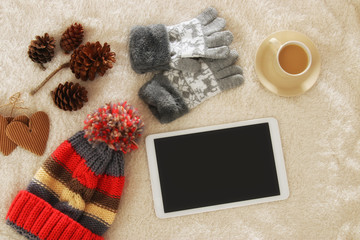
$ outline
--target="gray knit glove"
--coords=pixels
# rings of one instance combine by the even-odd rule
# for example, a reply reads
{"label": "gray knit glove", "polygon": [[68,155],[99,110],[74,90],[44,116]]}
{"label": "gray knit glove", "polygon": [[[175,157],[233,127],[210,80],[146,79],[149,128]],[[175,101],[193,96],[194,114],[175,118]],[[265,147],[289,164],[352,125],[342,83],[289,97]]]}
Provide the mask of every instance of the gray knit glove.
{"label": "gray knit glove", "polygon": [[154,76],[154,78],[141,87],[139,91],[139,96],[149,107],[153,114],[158,118],[161,123],[168,123],[180,117],[199,104],[211,97],[228,89],[234,88],[240,85],[243,81],[242,69],[238,66],[234,65],[238,57],[237,51],[232,50],[226,59],[211,60],[207,59],[197,59],[202,69],[195,73],[185,72],[173,69]]}
{"label": "gray knit glove", "polygon": [[189,21],[183,22],[179,24],[171,26],[166,26],[161,24],[146,26],[137,26],[133,28],[130,34],[130,43],[129,47],[131,64],[135,72],[142,73],[159,70],[168,70],[171,68],[191,72],[195,72],[200,70],[200,66],[199,62],[190,58],[199,58],[222,59],[227,57],[229,53],[229,46],[234,38],[230,31],[221,31],[225,26],[225,20],[217,17],[217,11],[213,8],[208,8],[197,17]]}

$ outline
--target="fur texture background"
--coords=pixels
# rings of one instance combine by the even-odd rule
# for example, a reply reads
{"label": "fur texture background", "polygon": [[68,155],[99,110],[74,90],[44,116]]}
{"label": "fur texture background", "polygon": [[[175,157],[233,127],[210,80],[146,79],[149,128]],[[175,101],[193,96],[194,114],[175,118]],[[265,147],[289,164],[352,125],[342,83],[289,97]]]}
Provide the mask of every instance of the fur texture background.
{"label": "fur texture background", "polygon": [[[300,239],[360,239],[360,25],[360,4],[358,0],[285,1],[281,0],[233,1],[210,0],[196,1],[187,0],[183,1],[138,0],[126,1],[91,1],[1,0],[0,5],[1,52],[0,61],[0,104],[5,103],[11,95],[18,91],[22,92],[28,110],[16,110],[15,115],[25,113],[29,115],[40,110],[48,113],[51,122],[49,138],[45,154],[41,158],[19,147],[9,157],[0,156],[0,239],[21,239],[19,235],[6,225],[4,219],[11,202],[19,190],[24,189],[42,163],[59,144],[82,128],[84,119],[89,112],[106,102],[126,100],[140,110],[146,125],[145,136],[149,134],[272,116],[279,121],[290,191],[289,200],[162,220],[157,219],[154,212],[144,139],[140,141],[138,150],[126,156],[125,174],[127,178],[119,211],[113,225],[105,235],[105,239],[175,239]],[[137,96],[139,89],[153,74],[138,75],[131,68],[128,53],[128,37],[132,26],[161,23],[169,25],[194,18],[208,6],[216,7],[220,16],[227,20],[227,29],[233,32],[234,40],[231,46],[239,52],[238,64],[243,67],[245,80],[244,84],[237,88],[213,97],[186,115],[169,124],[160,124]],[[298,97],[286,98],[273,95],[261,85],[255,73],[254,63],[256,51],[262,40],[271,33],[280,30],[296,30],[308,35],[318,48],[322,59],[321,74],[312,89]],[[108,42],[115,53],[117,61],[104,77],[98,77],[92,82],[82,82],[76,79],[69,69],[62,70],[34,96],[27,94],[53,70],[71,58],[62,52],[59,46],[60,37],[64,30],[74,22],[80,22],[85,28],[85,42]],[[54,105],[49,92],[65,81],[79,82],[88,89],[89,102],[80,110],[75,112],[65,112]],[[57,41],[56,55],[44,72],[27,57],[27,50],[31,40],[46,32],[55,37]],[[0,113],[5,116],[10,114],[10,109],[1,108]]]}

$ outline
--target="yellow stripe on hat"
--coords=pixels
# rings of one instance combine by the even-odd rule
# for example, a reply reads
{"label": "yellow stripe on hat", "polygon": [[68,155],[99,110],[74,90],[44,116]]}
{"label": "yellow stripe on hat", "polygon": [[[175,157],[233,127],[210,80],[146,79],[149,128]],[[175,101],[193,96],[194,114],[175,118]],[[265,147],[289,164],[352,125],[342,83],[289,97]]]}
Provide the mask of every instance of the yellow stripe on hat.
{"label": "yellow stripe on hat", "polygon": [[90,203],[85,206],[85,213],[88,213],[91,217],[91,215],[95,216],[110,225],[113,223],[116,214],[113,212],[96,205],[92,203]]}
{"label": "yellow stripe on hat", "polygon": [[69,189],[62,183],[48,174],[45,170],[41,167],[37,172],[34,177],[34,179],[40,182],[47,188],[51,190],[57,195],[59,196],[60,201],[62,201],[66,202],[72,207],[78,210],[83,211],[85,207],[85,203],[81,196],[77,193],[74,192]]}
{"label": "yellow stripe on hat", "polygon": [[93,203],[85,203],[81,196],[79,194],[72,191],[62,183],[48,174],[45,170],[41,167],[37,172],[34,177],[34,179],[41,183],[46,189],[53,191],[56,195],[60,196],[60,201],[68,202],[69,205],[74,208],[83,211],[89,215],[94,216],[99,219],[110,225],[112,224],[115,218],[115,213],[99,206]]}
{"label": "yellow stripe on hat", "polygon": [[85,202],[81,196],[80,195],[80,194],[73,192],[67,188],[65,187],[62,192],[60,196],[60,201],[65,202],[66,202],[72,207],[80,210],[84,210],[85,208]]}
{"label": "yellow stripe on hat", "polygon": [[64,184],[60,182],[56,179],[51,176],[41,167],[36,173],[34,177],[34,179],[42,183],[44,187],[45,187],[51,190],[58,196],[60,196],[65,186]]}

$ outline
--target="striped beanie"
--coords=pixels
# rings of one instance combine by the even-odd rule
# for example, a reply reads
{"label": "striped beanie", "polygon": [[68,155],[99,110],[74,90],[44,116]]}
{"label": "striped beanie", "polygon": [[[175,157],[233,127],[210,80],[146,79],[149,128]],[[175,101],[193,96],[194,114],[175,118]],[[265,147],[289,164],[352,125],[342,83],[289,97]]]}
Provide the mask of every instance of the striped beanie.
{"label": "striped beanie", "polygon": [[113,222],[117,211],[125,180],[124,173],[124,154],[137,148],[136,139],[141,136],[144,125],[137,112],[133,107],[125,103],[109,104],[88,115],[85,121],[84,130],[78,132],[60,145],[43,164],[31,181],[26,190],[20,191],[13,201],[6,216],[6,223],[29,239],[80,239],[85,240],[89,239],[100,240],[105,232]]}

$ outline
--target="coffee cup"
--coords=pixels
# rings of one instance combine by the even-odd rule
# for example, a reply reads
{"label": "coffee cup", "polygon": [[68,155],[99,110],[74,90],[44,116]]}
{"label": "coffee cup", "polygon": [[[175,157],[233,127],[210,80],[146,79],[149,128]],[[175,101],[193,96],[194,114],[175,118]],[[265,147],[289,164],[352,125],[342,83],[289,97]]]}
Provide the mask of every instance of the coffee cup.
{"label": "coffee cup", "polygon": [[285,77],[293,77],[291,78],[302,76],[306,74],[309,70],[311,66],[312,62],[312,57],[311,52],[307,46],[303,43],[298,41],[288,41],[283,43],[279,41],[279,40],[275,38],[271,38],[269,41],[272,50],[274,54],[274,67],[276,71],[280,74]]}

